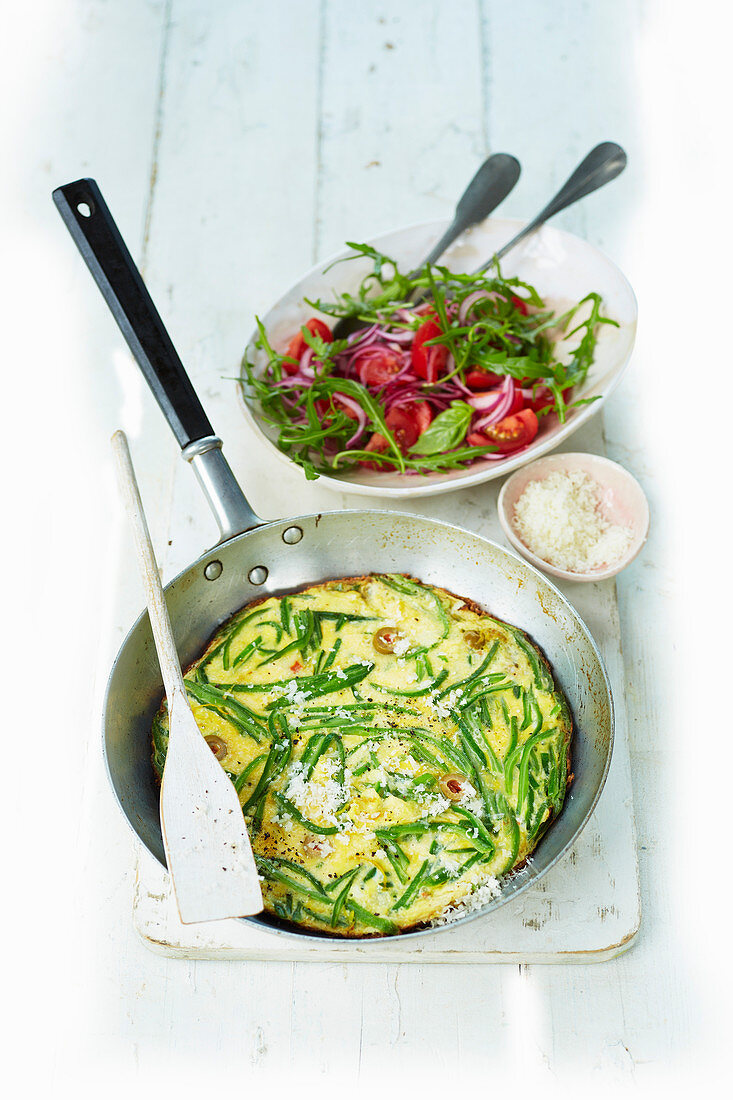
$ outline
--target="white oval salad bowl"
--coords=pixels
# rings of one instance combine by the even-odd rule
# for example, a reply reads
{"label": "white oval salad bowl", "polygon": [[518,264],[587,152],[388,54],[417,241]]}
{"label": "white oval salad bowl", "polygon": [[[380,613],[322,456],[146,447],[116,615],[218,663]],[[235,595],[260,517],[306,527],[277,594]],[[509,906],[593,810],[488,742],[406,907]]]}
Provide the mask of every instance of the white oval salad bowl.
{"label": "white oval salad bowl", "polygon": [[[602,313],[619,325],[599,324],[594,359],[583,384],[575,388],[573,399],[593,400],[569,411],[563,424],[554,415],[541,418],[539,432],[529,447],[499,460],[480,459],[469,466],[445,472],[403,473],[359,468],[337,475],[321,475],[319,483],[341,492],[396,498],[429,496],[469,487],[503,476],[553,449],[593,416],[618,383],[629,360],[634,343],[637,320],[637,303],[631,286],[616,265],[598,249],[570,233],[546,225],[509,253],[502,263],[503,276],[517,276],[535,287],[548,306],[560,314],[592,291],[602,295]],[[333,321],[306,304],[305,299],[331,301],[336,293],[355,292],[371,265],[360,257],[332,267],[334,261],[350,254],[347,249],[310,270],[260,318],[273,348],[284,352],[291,338],[311,316],[321,316],[332,325]],[[519,220],[492,218],[465,234],[445,254],[440,263],[458,272],[470,272],[485,262],[525,224]],[[439,221],[409,226],[371,239],[368,243],[396,260],[401,270],[408,271],[417,266],[448,225]],[[277,447],[278,426],[267,424],[257,403],[248,399],[239,385],[241,404],[248,422],[278,458],[292,466],[297,465]],[[259,370],[265,367],[266,354],[255,347],[256,333],[251,335],[246,354]]]}

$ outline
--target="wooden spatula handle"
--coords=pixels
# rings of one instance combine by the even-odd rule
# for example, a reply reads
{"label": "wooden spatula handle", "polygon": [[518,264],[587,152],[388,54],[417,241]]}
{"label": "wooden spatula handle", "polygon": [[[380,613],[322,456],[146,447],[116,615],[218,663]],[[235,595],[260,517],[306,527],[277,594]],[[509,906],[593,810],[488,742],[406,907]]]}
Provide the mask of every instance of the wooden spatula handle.
{"label": "wooden spatula handle", "polygon": [[120,489],[127,513],[132,526],[140,572],[145,589],[149,615],[167,697],[171,705],[175,693],[185,694],[185,690],[172,629],[159,572],[125,432],[117,430],[112,437],[112,444],[116,459]]}

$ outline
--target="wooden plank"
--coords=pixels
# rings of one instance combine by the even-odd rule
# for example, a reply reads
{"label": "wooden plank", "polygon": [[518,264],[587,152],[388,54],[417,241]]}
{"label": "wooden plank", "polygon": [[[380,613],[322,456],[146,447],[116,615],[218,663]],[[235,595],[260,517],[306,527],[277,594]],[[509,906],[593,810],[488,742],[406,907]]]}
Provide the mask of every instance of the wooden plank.
{"label": "wooden plank", "polygon": [[[6,992],[16,1005],[16,1019],[32,1014],[48,1040],[40,1049],[27,1028],[14,1029],[8,1071],[32,1072],[39,1088],[51,1091],[85,1075],[95,1040],[110,1033],[117,1015],[119,958],[125,957],[124,939],[137,946],[128,921],[109,920],[111,910],[129,909],[130,839],[110,797],[100,750],[98,696],[127,614],[136,604],[135,588],[128,588],[120,606],[113,606],[123,586],[110,584],[118,545],[109,499],[114,499],[109,435],[122,422],[135,437],[145,429],[129,379],[135,375],[122,339],[50,200],[53,187],[85,175],[97,175],[136,255],[140,252],[148,191],[150,142],[153,130],[164,13],[163,3],[104,4],[94,0],[41,0],[31,5],[3,5],[0,130],[4,159],[2,217],[3,393],[6,411],[5,471],[4,613],[19,652],[30,653],[41,623],[50,623],[55,657],[46,664],[43,690],[58,703],[58,715],[43,742],[45,779],[59,785],[51,798],[43,782],[38,789],[45,808],[37,817],[28,813],[27,788],[6,783],[3,811],[23,827],[24,845],[10,844],[4,863],[6,875],[23,895],[23,934],[15,939],[5,969]],[[24,686],[14,695],[18,713],[6,715],[12,729],[23,729],[22,711],[39,698],[38,678],[21,671]],[[144,449],[144,483],[150,496],[155,453]]]}
{"label": "wooden plank", "polygon": [[[650,498],[653,531],[641,559],[617,579],[624,663],[622,681],[629,717],[630,757],[638,827],[645,919],[633,951],[604,968],[602,983],[589,968],[523,968],[524,1001],[543,1005],[543,1018],[532,1018],[527,1035],[537,1072],[542,1059],[559,1073],[570,1068],[582,1075],[595,1074],[612,1084],[639,1082],[674,1057],[689,1031],[678,969],[669,962],[673,934],[666,927],[674,874],[670,862],[661,862],[658,823],[670,798],[668,744],[660,729],[671,730],[676,722],[661,686],[673,683],[672,659],[661,639],[674,637],[670,616],[670,594],[675,584],[664,565],[669,539],[659,528],[659,510],[666,492],[675,492],[665,470],[669,468],[667,417],[648,413],[659,404],[658,378],[653,364],[674,359],[673,348],[661,354],[659,326],[653,323],[674,291],[659,291],[659,249],[669,237],[664,230],[652,241],[646,225],[664,223],[662,193],[675,170],[685,174],[681,161],[667,159],[687,124],[675,107],[673,129],[659,132],[659,120],[672,117],[666,107],[675,81],[666,78],[670,32],[676,24],[679,45],[680,13],[640,4],[547,6],[536,0],[523,4],[521,21],[509,7],[483,2],[484,32],[491,45],[486,72],[490,132],[500,146],[512,139],[526,170],[507,207],[529,217],[588,148],[607,137],[619,141],[629,152],[629,168],[618,181],[559,216],[553,223],[585,236],[608,252],[631,277],[643,306],[636,357],[615,395],[604,408],[609,454],[639,477]],[[511,94],[517,87],[517,62],[522,73],[531,75],[525,94]],[[656,200],[650,200],[650,175],[656,171]]]}
{"label": "wooden plank", "polygon": [[482,112],[480,51],[476,4],[469,0],[406,2],[352,6],[340,0],[327,0],[324,7],[319,171],[314,262],[342,248],[345,240],[364,240],[402,224],[450,216],[460,194],[487,153]]}
{"label": "wooden plank", "polygon": [[[285,0],[267,4],[231,0],[206,7],[192,0],[177,0],[173,9],[156,172],[155,209],[148,240],[148,284],[215,430],[225,439],[227,456],[236,470],[247,468],[250,441],[243,429],[233,381],[256,316],[310,262],[317,149],[317,92],[318,8],[314,0],[293,6]],[[168,429],[164,450],[178,469],[177,449]],[[205,538],[212,543],[218,533],[210,519]],[[266,481],[261,496],[252,495],[256,505],[269,494]],[[178,540],[181,527],[177,523],[168,538]]]}
{"label": "wooden plank", "polygon": [[638,165],[634,163],[638,140],[634,120],[631,69],[624,62],[636,32],[634,5],[626,2],[614,5],[569,3],[548,5],[544,0],[523,0],[520,14],[515,6],[480,0],[482,32],[484,46],[482,75],[487,114],[487,129],[493,148],[515,153],[523,165],[522,177],[506,204],[507,214],[529,218],[537,214],[587,152],[600,141],[613,140],[625,147],[633,159],[626,175],[554,218],[552,224],[577,234],[617,256],[638,192]]}

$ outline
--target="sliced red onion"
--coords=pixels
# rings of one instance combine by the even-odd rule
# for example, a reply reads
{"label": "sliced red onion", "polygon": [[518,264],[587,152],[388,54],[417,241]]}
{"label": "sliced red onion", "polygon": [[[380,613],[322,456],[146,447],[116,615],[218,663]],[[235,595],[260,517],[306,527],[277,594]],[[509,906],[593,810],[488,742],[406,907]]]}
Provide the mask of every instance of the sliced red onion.
{"label": "sliced red onion", "polygon": [[313,369],[310,364],[313,357],[313,349],[307,345],[305,350],[300,357],[299,366],[299,372],[308,378],[314,378],[315,374]]}
{"label": "sliced red onion", "polygon": [[489,390],[473,394],[467,398],[467,403],[471,405],[477,410],[484,412],[488,412],[499,402],[503,400],[505,395],[501,387],[498,386]]}
{"label": "sliced red onion", "polygon": [[354,413],[357,418],[362,417],[366,419],[366,415],[360,404],[354,399],[339,391],[334,391],[333,398],[338,400],[338,403],[349,409]]}
{"label": "sliced red onion", "polygon": [[357,425],[353,434],[346,442],[345,447],[349,448],[362,436],[367,424],[367,415],[359,403],[341,392],[336,392],[333,396],[338,399],[338,402],[348,408],[355,414],[357,421]]}
{"label": "sliced red onion", "polygon": [[508,453],[489,452],[481,456],[477,456],[479,460],[487,459],[491,461],[500,461],[519,454],[527,448],[523,447]]}
{"label": "sliced red onion", "polygon": [[425,399],[424,395],[417,390],[408,389],[395,392],[385,397],[384,402],[385,409],[388,411],[392,409],[406,406]]}
{"label": "sliced red onion", "polygon": [[[306,390],[310,388],[313,383],[313,378],[304,376],[299,373],[277,382],[273,380],[269,382],[271,389],[296,390]],[[283,400],[288,400],[284,395]]]}
{"label": "sliced red onion", "polygon": [[485,290],[480,290],[474,292],[466,297],[461,304],[458,313],[458,319],[461,324],[465,324],[469,313],[472,307],[475,303],[490,296]]}
{"label": "sliced red onion", "polygon": [[515,389],[515,383],[512,377],[508,375],[500,388],[503,392],[501,398],[491,409],[488,413],[480,418],[472,424],[471,430],[476,431],[480,431],[484,428],[496,424],[506,416],[514,401]]}
{"label": "sliced red onion", "polygon": [[406,331],[399,330],[397,331],[391,331],[388,333],[385,332],[385,338],[399,344],[411,344],[414,338],[414,332],[408,330]]}
{"label": "sliced red onion", "polygon": [[280,381],[268,380],[271,388],[274,389],[287,388],[299,386],[303,386],[310,383],[300,378],[296,375],[290,375]]}
{"label": "sliced red onion", "polygon": [[351,437],[346,442],[343,448],[338,449],[348,449],[354,446],[361,439],[364,434],[366,424],[366,420],[364,425],[360,425]]}
{"label": "sliced red onion", "polygon": [[348,337],[349,345],[340,355],[347,356],[356,351],[371,345],[378,337],[378,327],[376,324],[357,332]]}
{"label": "sliced red onion", "polygon": [[379,326],[375,323],[361,329],[357,330],[349,335],[346,339],[351,347],[372,336],[377,330]]}
{"label": "sliced red onion", "polygon": [[386,349],[395,357],[402,356],[402,349],[395,351],[386,347],[383,343],[374,343],[360,349],[352,355],[352,359],[365,359],[382,358]]}

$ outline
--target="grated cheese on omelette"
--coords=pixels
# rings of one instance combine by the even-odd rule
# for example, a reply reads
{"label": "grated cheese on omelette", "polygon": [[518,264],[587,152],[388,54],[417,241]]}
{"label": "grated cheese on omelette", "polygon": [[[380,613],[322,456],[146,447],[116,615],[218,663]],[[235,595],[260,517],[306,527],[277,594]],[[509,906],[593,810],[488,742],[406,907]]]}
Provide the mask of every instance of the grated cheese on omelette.
{"label": "grated cheese on omelette", "polygon": [[583,470],[565,472],[553,472],[543,479],[529,482],[515,504],[514,523],[517,532],[530,551],[549,564],[569,572],[586,573],[617,561],[627,550],[631,542],[631,529],[610,523],[599,510],[600,485]]}
{"label": "grated cheese on omelette", "polygon": [[408,651],[412,647],[412,643],[406,635],[405,637],[396,639],[392,648],[393,653],[398,657],[403,657]]}
{"label": "grated cheese on omelette", "polygon": [[346,769],[343,786],[336,778],[337,764],[335,760],[323,759],[319,763],[314,776],[306,779],[306,767],[300,762],[296,762],[291,765],[288,772],[288,782],[284,794],[300,811],[321,819],[323,824],[332,825],[341,825],[335,813],[349,795],[350,773]]}
{"label": "grated cheese on omelette", "polygon": [[501,885],[494,876],[488,876],[485,880],[463,898],[454,904],[449,906],[440,914],[431,920],[430,924],[434,927],[438,927],[460,919],[467,914],[482,908],[501,894]]}
{"label": "grated cheese on omelette", "polygon": [[[565,799],[572,722],[549,670],[539,656],[533,664],[530,638],[471,606],[455,611],[459,598],[400,574],[340,579],[282,597],[271,597],[228,622],[188,673],[187,688],[201,732],[225,742],[227,771],[236,778],[269,913],[289,922],[340,936],[395,935],[446,913],[448,921],[484,904],[524,860]],[[499,756],[500,770],[462,760],[473,733]],[[162,706],[153,731],[154,764],[160,775],[167,747],[167,710]],[[375,638],[386,622],[409,647],[404,654],[377,649]],[[537,731],[552,749],[548,757],[522,751]],[[458,768],[460,800],[443,781]],[[510,743],[514,744],[513,769],[502,762]],[[297,676],[291,658],[296,647],[301,655]],[[392,607],[393,592],[400,591],[400,608]]]}

